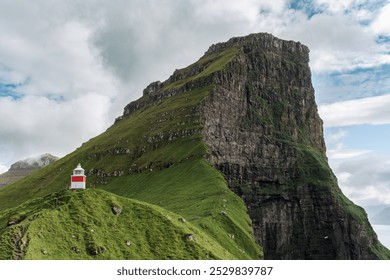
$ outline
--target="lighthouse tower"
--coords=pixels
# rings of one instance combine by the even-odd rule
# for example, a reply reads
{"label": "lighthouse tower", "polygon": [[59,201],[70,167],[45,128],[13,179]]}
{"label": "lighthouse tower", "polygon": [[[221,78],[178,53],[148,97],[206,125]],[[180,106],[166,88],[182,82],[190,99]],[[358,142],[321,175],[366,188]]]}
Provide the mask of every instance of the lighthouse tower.
{"label": "lighthouse tower", "polygon": [[71,175],[71,184],[70,189],[85,189],[86,187],[86,177],[84,174],[84,170],[79,163],[75,169],[73,171],[73,175]]}

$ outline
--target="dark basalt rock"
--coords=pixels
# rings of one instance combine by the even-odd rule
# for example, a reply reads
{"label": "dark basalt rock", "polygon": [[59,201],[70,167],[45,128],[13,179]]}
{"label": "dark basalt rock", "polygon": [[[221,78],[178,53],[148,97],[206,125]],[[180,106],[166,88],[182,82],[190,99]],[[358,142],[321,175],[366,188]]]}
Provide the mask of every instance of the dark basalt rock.
{"label": "dark basalt rock", "polygon": [[370,249],[376,246],[381,246],[367,219],[365,212],[344,197],[337,185],[337,181],[330,169],[326,160],[322,123],[317,111],[309,66],[309,48],[299,43],[281,40],[268,34],[256,34],[245,37],[232,39],[226,43],[218,44],[211,47],[207,53],[218,52],[233,46],[240,48],[238,54],[225,68],[214,75],[215,88],[210,93],[202,108],[204,121],[204,140],[208,145],[210,153],[208,160],[225,175],[229,185],[246,202],[253,225],[256,240],[264,249],[266,259],[375,259],[379,257]]}
{"label": "dark basalt rock", "polygon": [[[207,161],[224,174],[230,188],[245,201],[251,218],[256,241],[263,247],[266,259],[367,259],[390,258],[390,252],[380,244],[363,209],[355,205],[343,195],[327,162],[322,123],[317,111],[309,64],[309,48],[298,42],[281,40],[269,34],[261,33],[231,39],[227,42],[213,45],[198,62],[184,69],[178,70],[165,82],[154,82],[145,89],[143,97],[125,107],[123,116],[119,117],[116,123],[135,111],[158,103],[165,98],[199,88],[210,86],[210,93],[197,107],[197,112],[188,112],[199,116],[202,129],[184,133],[157,134],[144,140],[149,146],[139,152],[138,156],[163,140],[199,133],[208,147]],[[207,72],[208,66],[225,53],[235,53],[220,69]],[[139,172],[136,166],[128,172]],[[161,116],[162,122],[170,116]]]}

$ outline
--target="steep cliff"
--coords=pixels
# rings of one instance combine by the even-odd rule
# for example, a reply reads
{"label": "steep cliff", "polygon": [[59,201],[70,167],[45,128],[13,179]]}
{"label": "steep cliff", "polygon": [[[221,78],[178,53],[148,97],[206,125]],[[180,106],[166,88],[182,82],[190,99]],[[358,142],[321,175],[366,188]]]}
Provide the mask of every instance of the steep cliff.
{"label": "steep cliff", "polygon": [[212,85],[208,95],[199,107],[203,128],[203,139],[208,148],[207,160],[225,175],[230,188],[246,202],[257,242],[264,248],[265,258],[272,259],[375,259],[390,256],[389,251],[380,244],[363,209],[355,205],[343,195],[327,162],[322,123],[317,111],[309,64],[309,49],[300,43],[281,40],[269,34],[253,34],[245,37],[233,38],[227,42],[213,45],[199,61],[183,69],[178,70],[166,81],[153,83],[145,89],[143,97],[127,106],[121,119],[133,112],[167,97],[208,85]]}
{"label": "steep cliff", "polygon": [[225,175],[231,188],[244,199],[253,222],[256,239],[263,246],[266,258],[273,259],[374,259],[378,257],[377,248],[381,247],[368,221],[364,210],[354,205],[342,194],[337,184],[337,180],[328,166],[322,129],[322,122],[317,112],[309,65],[309,49],[299,43],[280,40],[268,34],[259,34],[246,37],[233,39],[226,43],[213,46],[208,53],[220,52],[227,48],[236,47],[241,49],[232,61],[221,71],[214,76],[213,80],[216,87],[210,94],[203,107],[204,123],[204,139],[208,146],[210,154],[208,160]]}

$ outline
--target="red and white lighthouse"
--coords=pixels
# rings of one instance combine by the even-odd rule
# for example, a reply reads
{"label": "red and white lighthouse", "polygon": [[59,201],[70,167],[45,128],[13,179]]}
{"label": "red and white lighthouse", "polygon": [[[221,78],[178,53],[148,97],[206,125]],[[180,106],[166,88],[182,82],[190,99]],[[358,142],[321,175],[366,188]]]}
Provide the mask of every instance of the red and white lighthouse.
{"label": "red and white lighthouse", "polygon": [[75,169],[73,171],[73,175],[71,175],[71,184],[70,189],[85,189],[86,187],[86,177],[84,173],[84,170],[79,163]]}

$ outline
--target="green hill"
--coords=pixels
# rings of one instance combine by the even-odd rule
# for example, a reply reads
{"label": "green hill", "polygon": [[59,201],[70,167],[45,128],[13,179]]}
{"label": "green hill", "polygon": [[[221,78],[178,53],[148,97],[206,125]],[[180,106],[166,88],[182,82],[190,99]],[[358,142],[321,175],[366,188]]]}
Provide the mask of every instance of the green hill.
{"label": "green hill", "polygon": [[179,259],[229,259],[235,257],[214,240],[178,215],[153,205],[125,198],[100,190],[88,190],[80,192],[61,191],[39,199],[33,200],[3,212],[0,217],[1,230],[0,241],[0,259]]}
{"label": "green hill", "polygon": [[[213,240],[227,251],[224,255],[215,253],[216,257],[246,259],[255,259],[262,258],[262,251],[254,240],[250,219],[243,201],[230,190],[221,173],[214,168],[204,159],[207,154],[206,146],[202,141],[200,118],[196,107],[205,99],[212,86],[204,87],[166,98],[142,110],[136,111],[110,128],[104,133],[92,139],[70,154],[47,167],[11,185],[0,190],[0,210],[14,207],[34,198],[40,198],[58,191],[69,185],[70,175],[79,161],[86,170],[88,177],[88,186],[103,189],[119,195],[160,206],[182,217],[192,224],[210,240]],[[129,256],[136,258],[146,258],[145,254]],[[111,255],[112,258],[124,258],[124,255]],[[42,258],[42,255],[31,255],[31,258]],[[171,256],[175,258],[182,258],[181,254]],[[153,256],[158,259],[162,256],[157,254]],[[53,239],[51,243],[62,242]],[[53,254],[52,258],[62,258]],[[0,229],[4,231],[5,223]],[[147,258],[154,258],[149,254]],[[64,246],[68,243],[65,239]],[[28,246],[32,246],[32,240]]]}

